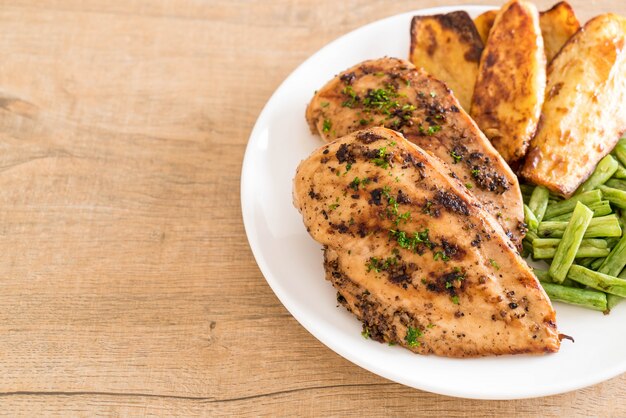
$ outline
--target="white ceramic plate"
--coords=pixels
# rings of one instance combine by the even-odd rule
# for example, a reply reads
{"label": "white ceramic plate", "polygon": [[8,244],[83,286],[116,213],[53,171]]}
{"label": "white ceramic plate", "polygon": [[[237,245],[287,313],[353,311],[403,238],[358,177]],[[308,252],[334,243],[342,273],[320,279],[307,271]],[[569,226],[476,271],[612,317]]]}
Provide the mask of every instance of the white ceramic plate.
{"label": "white ceramic plate", "polygon": [[446,395],[480,399],[513,399],[550,395],[577,389],[603,381],[626,371],[626,334],[623,327],[626,322],[626,303],[619,306],[608,316],[592,311],[556,303],[557,317],[560,332],[573,336],[577,342],[563,341],[560,353],[541,356],[507,356],[473,359],[453,359],[431,356],[420,356],[398,347],[392,347],[362,338],[360,323],[342,307],[337,307],[335,290],[324,278],[321,247],[307,234],[299,214],[292,204],[292,179],[298,164],[323,142],[310,133],[304,118],[305,109],[315,90],[339,72],[364,60],[388,56],[407,58],[409,47],[409,28],[411,17],[417,14],[437,14],[462,9],[475,16],[492,7],[465,6],[426,9],[387,18],[362,27],[334,41],[309,58],[286,79],[270,99],[259,117],[249,140],[242,171],[241,197],[244,222],[250,245],[260,268],[270,286],[287,309],[305,328],[323,343],[346,359],[378,375],[415,388]]}

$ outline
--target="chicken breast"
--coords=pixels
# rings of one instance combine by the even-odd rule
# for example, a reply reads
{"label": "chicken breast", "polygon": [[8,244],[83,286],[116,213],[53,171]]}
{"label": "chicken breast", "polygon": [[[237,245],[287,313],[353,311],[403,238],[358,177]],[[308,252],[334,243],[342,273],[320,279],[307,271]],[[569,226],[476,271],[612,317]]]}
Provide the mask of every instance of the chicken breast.
{"label": "chicken breast", "polygon": [[430,76],[407,61],[393,58],[382,58],[361,63],[341,73],[317,92],[307,108],[306,117],[312,131],[319,134],[328,141],[366,127],[383,126],[401,132],[411,141],[446,163],[446,172],[460,180],[477,198],[488,212],[497,218],[509,236],[518,248],[525,232],[523,221],[523,203],[517,178],[506,163],[459,104],[444,83]]}
{"label": "chicken breast", "polygon": [[565,197],[570,197],[583,182],[590,176],[598,162],[613,149],[626,127],[626,18],[613,14],[603,14],[592,19],[566,43],[548,67],[548,84],[541,119],[521,173],[527,179]]}
{"label": "chicken breast", "polygon": [[482,55],[472,101],[470,114],[480,128],[506,161],[510,164],[517,164],[524,156],[536,129],[544,99],[546,80],[546,61],[539,21],[538,11],[534,5],[528,2],[513,0],[506,4],[498,13]]}
{"label": "chicken breast", "polygon": [[487,214],[459,181],[447,175],[447,167],[396,132],[383,128],[374,128],[350,134],[320,148],[299,165],[294,182],[294,204],[301,213],[306,227],[313,238],[324,246],[326,277],[338,291],[338,301],[362,321],[364,334],[377,341],[398,344],[417,353],[456,357],[525,353],[542,353],[558,351],[560,343],[555,323],[555,313],[549,300],[528,266],[515,250],[497,222]]}

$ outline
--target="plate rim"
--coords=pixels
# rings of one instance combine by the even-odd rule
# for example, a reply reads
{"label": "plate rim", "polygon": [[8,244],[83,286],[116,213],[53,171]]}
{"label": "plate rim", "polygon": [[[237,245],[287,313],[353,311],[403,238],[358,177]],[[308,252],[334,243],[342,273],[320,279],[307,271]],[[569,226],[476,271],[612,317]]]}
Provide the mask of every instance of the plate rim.
{"label": "plate rim", "polygon": [[553,388],[536,390],[530,389],[520,392],[494,395],[469,388],[465,390],[456,390],[438,385],[429,385],[426,380],[417,385],[412,381],[406,380],[404,376],[375,363],[366,363],[356,356],[351,355],[344,347],[317,330],[314,319],[300,313],[296,303],[291,300],[279,285],[265,258],[253,224],[255,210],[251,204],[247,192],[250,184],[252,152],[260,132],[267,123],[268,116],[274,103],[286,84],[320,54],[358,32],[367,30],[372,26],[410,14],[423,15],[461,11],[480,13],[499,8],[492,5],[457,5],[439,6],[412,10],[369,22],[338,37],[326,44],[311,55],[289,73],[274,91],[263,107],[248,138],[241,169],[240,195],[243,225],[250,248],[263,277],[279,300],[293,318],[321,343],[351,363],[381,377],[408,387],[441,395],[461,398],[483,400],[505,400],[526,399],[556,395],[592,386],[620,375],[626,371],[617,368],[597,375],[593,378],[572,380]]}

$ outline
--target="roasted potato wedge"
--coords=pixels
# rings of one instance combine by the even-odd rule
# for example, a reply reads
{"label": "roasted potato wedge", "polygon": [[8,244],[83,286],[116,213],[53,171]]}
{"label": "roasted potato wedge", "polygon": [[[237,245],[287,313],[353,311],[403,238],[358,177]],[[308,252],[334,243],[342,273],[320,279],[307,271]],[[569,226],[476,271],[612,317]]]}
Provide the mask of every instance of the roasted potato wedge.
{"label": "roasted potato wedge", "polygon": [[475,121],[506,161],[510,164],[518,162],[524,156],[536,129],[544,99],[546,79],[546,64],[537,8],[532,4],[524,1],[513,0],[503,6],[498,13],[490,34],[481,59],[470,112]]}
{"label": "roasted potato wedge", "polygon": [[474,19],[474,23],[484,44],[486,44],[488,39],[489,33],[494,22],[497,14],[497,10],[490,10],[485,12],[478,16]]}
{"label": "roasted potato wedge", "polygon": [[572,7],[567,2],[563,1],[556,4],[550,9],[540,13],[540,25],[544,41],[544,45],[547,62],[549,63],[559,51],[562,47],[580,28],[580,24]]}
{"label": "roasted potato wedge", "polygon": [[565,44],[548,68],[548,81],[541,119],[536,135],[533,139],[521,174],[527,179],[565,197],[570,197],[584,180],[591,174],[599,160],[611,151],[626,127],[626,19],[614,14],[605,14],[593,18]]}
{"label": "roasted potato wedge", "polygon": [[412,21],[411,32],[410,60],[416,67],[420,67],[430,74],[443,81],[447,84],[464,109],[469,110],[480,59],[483,48],[483,44],[472,20],[466,12],[458,11],[452,13],[429,16],[415,16]]}

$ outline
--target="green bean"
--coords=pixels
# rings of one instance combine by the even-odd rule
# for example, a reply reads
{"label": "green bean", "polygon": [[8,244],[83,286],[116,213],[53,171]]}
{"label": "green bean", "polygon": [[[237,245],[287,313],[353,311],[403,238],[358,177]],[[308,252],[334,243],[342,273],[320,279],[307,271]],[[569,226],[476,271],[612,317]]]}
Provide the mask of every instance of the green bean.
{"label": "green bean", "polygon": [[576,192],[577,195],[594,189],[603,184],[612,177],[618,167],[618,161],[609,154],[600,160],[591,176],[580,186]]}
{"label": "green bean", "polygon": [[[533,241],[532,244],[534,248],[555,248],[559,245],[563,238],[538,238]],[[608,245],[607,240],[601,239],[582,239],[581,246],[593,247],[601,249],[605,249],[609,248]]]}
{"label": "green bean", "polygon": [[541,222],[545,214],[549,200],[549,193],[548,189],[542,186],[538,186],[534,188],[534,189],[530,198],[528,205],[533,214],[535,215],[538,222]]}
{"label": "green bean", "polygon": [[[591,220],[590,224],[585,233],[584,238],[611,237],[620,237],[622,234],[618,218],[615,214],[594,218]],[[569,222],[561,222],[545,221],[540,223],[537,231],[537,235],[542,238],[555,238],[562,237],[565,230]]]}
{"label": "green bean", "polygon": [[602,193],[598,190],[594,190],[573,196],[569,199],[565,200],[553,204],[549,204],[544,215],[544,220],[548,220],[556,216],[565,214],[573,211],[578,201],[586,205],[588,205],[602,201]]}
{"label": "green bean", "polygon": [[626,267],[626,235],[623,235],[617,245],[613,248],[597,271],[605,274],[613,276],[618,276],[622,270]]}
{"label": "green bean", "polygon": [[576,260],[576,264],[589,268],[591,264],[595,259],[596,258],[590,257],[586,258],[584,258]]}
{"label": "green bean", "polygon": [[531,185],[521,183],[523,184],[520,184],[521,193],[531,195],[535,187]]}
{"label": "green bean", "polygon": [[609,311],[613,309],[619,302],[623,300],[623,298],[619,296],[611,294],[607,294],[607,310]]}
{"label": "green bean", "polygon": [[615,147],[613,151],[613,152],[622,164],[626,166],[626,141],[622,138]]}
{"label": "green bean", "polygon": [[604,261],[606,257],[607,256],[603,256],[601,257],[596,259],[590,264],[589,268],[595,271],[597,271]]}
{"label": "green bean", "polygon": [[603,312],[607,310],[607,297],[605,293],[592,290],[575,288],[547,282],[541,282],[542,286],[549,298],[553,301],[559,301],[596,310]]}
{"label": "green bean", "polygon": [[[550,276],[560,283],[565,279],[568,271],[577,255],[580,246],[585,232],[591,221],[594,213],[581,202],[577,202],[572,217],[564,231],[562,240],[556,249],[553,259],[549,269]],[[579,257],[589,257],[595,255],[588,253],[584,253]],[[537,256],[535,250],[535,257]]]}
{"label": "green bean", "polygon": [[532,211],[528,206],[524,204],[523,206],[524,208],[524,216],[525,222],[528,226],[529,230],[534,231],[536,231],[539,223],[538,219],[536,217]]}
{"label": "green bean", "polygon": [[626,180],[619,180],[615,178],[612,178],[605,183],[606,186],[609,187],[617,189],[626,191]]}
{"label": "green bean", "polygon": [[[533,267],[533,272],[540,282],[546,282],[555,283],[553,278],[551,278],[548,271],[547,270],[535,269]],[[579,286],[579,284],[567,278],[560,284],[562,285],[571,287],[575,287]]]}
{"label": "green bean", "polygon": [[593,271],[584,267],[576,265],[572,265],[569,271],[567,277],[579,283],[583,284],[592,288],[623,297],[626,297],[626,280],[621,279],[616,277]]}
{"label": "green bean", "polygon": [[613,178],[618,179],[626,179],[626,167],[622,166],[624,165],[619,164],[617,169],[615,173],[613,174]]}
{"label": "green bean", "polygon": [[532,243],[525,239],[522,242],[522,258],[526,258],[530,255],[532,255],[533,250]]}
{"label": "green bean", "polygon": [[603,197],[608,200],[614,205],[622,209],[626,209],[626,191],[601,185],[597,188],[602,192]]}
{"label": "green bean", "polygon": [[[574,258],[602,257],[605,257],[609,255],[610,251],[608,248],[603,249],[591,246],[580,246],[576,252]],[[533,247],[533,259],[550,259],[556,257],[557,247]]]}
{"label": "green bean", "polygon": [[525,238],[529,240],[531,242],[533,242],[534,239],[538,239],[539,238],[535,231],[528,230],[530,231],[527,231]]}
{"label": "green bean", "polygon": [[[613,211],[608,200],[602,200],[602,201],[588,205],[589,210],[590,208],[594,213],[593,217],[598,217],[607,215],[612,213]],[[572,215],[572,211],[568,213],[551,218],[550,221],[569,221]]]}

